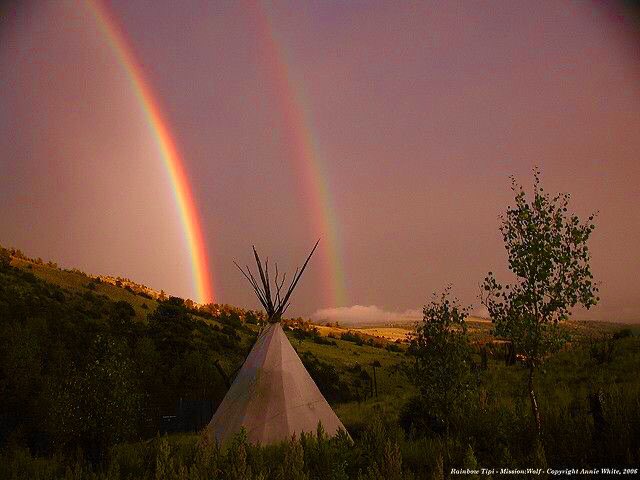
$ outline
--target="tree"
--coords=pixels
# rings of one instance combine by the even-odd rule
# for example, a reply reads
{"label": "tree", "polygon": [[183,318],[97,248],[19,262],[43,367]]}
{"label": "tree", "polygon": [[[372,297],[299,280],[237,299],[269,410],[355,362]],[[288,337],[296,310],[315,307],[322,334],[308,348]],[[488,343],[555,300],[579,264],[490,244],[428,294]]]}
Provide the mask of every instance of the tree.
{"label": "tree", "polygon": [[49,413],[51,428],[61,446],[73,447],[81,446],[93,462],[101,461],[109,446],[136,437],[138,424],[142,419],[142,396],[134,365],[130,358],[126,343],[108,335],[97,334],[88,352],[86,365],[79,368],[71,367],[66,378],[57,384],[51,386],[51,408]]}
{"label": "tree", "polygon": [[512,190],[515,194],[515,207],[508,207],[506,214],[501,217],[501,230],[508,255],[508,266],[517,279],[511,284],[501,285],[491,271],[485,278],[481,298],[495,326],[494,333],[510,341],[516,351],[522,355],[528,371],[528,391],[537,434],[541,433],[541,420],[534,387],[534,374],[547,355],[559,349],[568,339],[559,326],[559,322],[567,319],[572,308],[579,304],[588,309],[599,301],[590,266],[590,254],[587,243],[595,227],[593,213],[584,223],[575,215],[567,214],[570,194],[558,194],[552,197],[544,191],[540,184],[540,174],[537,168],[534,172],[534,186],[533,199],[529,202],[523,189],[512,176]]}
{"label": "tree", "polygon": [[0,267],[7,267],[10,265],[12,257],[10,251],[0,246]]}
{"label": "tree", "polygon": [[293,330],[293,334],[296,339],[298,340],[299,344],[299,346],[301,346],[307,335],[305,331],[301,328],[297,328]]}
{"label": "tree", "polygon": [[405,369],[408,377],[420,390],[420,395],[428,415],[435,415],[444,421],[445,430],[449,429],[450,421],[458,406],[462,404],[473,387],[473,377],[471,367],[471,353],[466,332],[465,318],[469,315],[469,308],[460,306],[456,298],[451,298],[451,288],[449,285],[439,298],[434,294],[433,300],[423,308],[423,322],[417,326],[409,347],[408,354],[414,357],[414,362]]}
{"label": "tree", "polygon": [[124,334],[130,332],[134,325],[134,318],[136,314],[135,310],[132,305],[125,301],[121,300],[114,303],[111,307],[108,318],[109,323],[112,329],[118,334]]}

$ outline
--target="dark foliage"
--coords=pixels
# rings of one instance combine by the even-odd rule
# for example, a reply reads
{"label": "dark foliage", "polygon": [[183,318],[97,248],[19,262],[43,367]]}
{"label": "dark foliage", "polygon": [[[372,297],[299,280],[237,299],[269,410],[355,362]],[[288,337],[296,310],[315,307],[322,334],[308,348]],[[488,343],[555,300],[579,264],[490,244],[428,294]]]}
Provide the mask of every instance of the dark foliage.
{"label": "dark foliage", "polygon": [[412,358],[404,370],[410,381],[419,388],[421,401],[415,405],[423,408],[426,416],[436,418],[448,428],[459,406],[466,402],[477,383],[473,373],[471,357],[471,349],[467,335],[465,318],[468,314],[468,308],[461,307],[455,298],[451,298],[449,286],[440,297],[434,296],[433,300],[423,308],[423,320],[417,326],[407,353]]}
{"label": "dark foliage", "polygon": [[309,327],[305,325],[301,325],[292,328],[292,332],[294,337],[301,343],[305,340],[309,339],[315,343],[320,345],[324,345],[333,346],[337,347],[337,343],[329,337],[323,337],[319,332],[317,328],[313,327]]}
{"label": "dark foliage", "polygon": [[358,345],[358,346],[362,346],[363,345],[365,341],[363,337],[356,333],[351,331],[349,331],[341,334],[341,340],[352,342]]}
{"label": "dark foliage", "polygon": [[[32,274],[0,262],[0,411],[0,478],[89,478],[356,479],[442,478],[452,468],[535,466],[568,467],[636,467],[640,459],[640,390],[633,374],[638,368],[640,338],[625,329],[594,342],[578,343],[548,357],[538,379],[541,416],[546,420],[539,440],[530,427],[526,394],[516,387],[528,376],[526,362],[505,366],[500,347],[485,345],[485,361],[479,348],[463,344],[462,366],[445,354],[448,363],[433,363],[437,368],[425,375],[437,374],[445,381],[473,378],[473,388],[463,381],[462,393],[444,404],[449,409],[446,420],[438,407],[438,389],[424,388],[401,409],[398,419],[384,408],[401,397],[375,396],[375,369],[391,367],[383,362],[351,363],[340,368],[309,353],[300,353],[306,367],[330,403],[366,401],[356,406],[365,413],[358,429],[347,424],[354,443],[345,434],[329,440],[322,430],[278,445],[263,447],[249,445],[242,433],[224,450],[191,436],[158,437],[159,419],[163,414],[182,413],[200,426],[204,423],[202,401],[210,398],[213,411],[227,389],[220,365],[230,373],[242,362],[250,344],[238,341],[248,322],[237,309],[221,306],[202,311],[187,300],[166,297],[144,322],[134,321],[133,308],[125,302],[114,302],[94,290],[69,291],[40,281]],[[453,321],[444,330],[437,322],[422,330],[425,342],[410,347],[408,359],[415,362],[417,353],[427,353],[435,336],[464,333],[461,322]],[[442,318],[443,309],[428,310],[427,318]],[[474,371],[469,356],[487,369]],[[305,327],[305,337],[315,342],[316,334]],[[333,348],[318,349],[335,354],[343,353]],[[449,320],[461,318],[452,314],[449,303]],[[591,351],[605,351],[604,357]]]}
{"label": "dark foliage", "polygon": [[385,347],[387,351],[399,353],[403,352],[403,350],[401,346],[396,343],[390,343]]}
{"label": "dark foliage", "polygon": [[32,273],[9,266],[8,262],[0,262],[0,396],[0,446],[23,445],[38,454],[73,451],[81,447],[92,461],[99,461],[109,446],[122,441],[151,436],[158,430],[160,416],[173,413],[178,400],[212,400],[216,406],[227,391],[224,381],[213,363],[217,358],[236,366],[242,361],[245,347],[240,345],[236,319],[224,318],[222,331],[194,318],[181,299],[173,297],[159,303],[157,309],[149,314],[147,324],[134,321],[135,311],[129,303],[122,301],[115,302],[90,290],[72,292],[39,280]]}
{"label": "dark foliage", "polygon": [[319,359],[310,352],[300,352],[300,357],[305,367],[322,393],[329,403],[347,402],[355,399],[355,398],[348,383],[342,380],[335,366]]}

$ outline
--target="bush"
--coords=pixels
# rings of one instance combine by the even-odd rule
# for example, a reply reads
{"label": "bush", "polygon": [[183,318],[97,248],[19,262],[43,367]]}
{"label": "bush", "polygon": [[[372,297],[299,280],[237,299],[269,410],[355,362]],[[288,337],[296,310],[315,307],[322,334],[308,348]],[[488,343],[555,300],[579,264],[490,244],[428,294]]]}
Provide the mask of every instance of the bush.
{"label": "bush", "polygon": [[402,407],[399,416],[399,424],[410,438],[417,438],[434,434],[441,435],[445,432],[445,424],[443,419],[432,413],[426,403],[421,396],[414,396]]}
{"label": "bush", "polygon": [[428,412],[443,420],[447,429],[453,416],[457,411],[458,407],[466,402],[476,384],[471,366],[471,350],[466,331],[465,319],[468,315],[469,308],[459,306],[455,298],[450,298],[450,288],[447,288],[441,296],[435,297],[423,310],[424,320],[417,326],[408,351],[411,361],[406,364],[404,371],[410,381],[420,390],[420,394]]}
{"label": "bush", "polygon": [[599,364],[610,363],[614,356],[615,345],[613,341],[605,341],[603,342],[595,342],[591,344],[590,349],[590,357],[594,360]]}
{"label": "bush", "polygon": [[614,334],[613,337],[614,340],[617,340],[625,338],[633,337],[633,333],[631,329],[629,328],[623,328]]}
{"label": "bush", "polygon": [[336,342],[331,340],[329,340],[319,335],[315,335],[313,338],[313,342],[317,344],[324,345],[334,346],[336,347],[338,346]]}
{"label": "bush", "polygon": [[7,267],[10,265],[12,257],[10,251],[2,247],[0,247],[0,267]]}
{"label": "bush", "polygon": [[350,331],[346,332],[341,333],[341,340],[347,341],[355,343],[359,346],[362,346],[364,343],[364,339],[358,334],[354,332]]}

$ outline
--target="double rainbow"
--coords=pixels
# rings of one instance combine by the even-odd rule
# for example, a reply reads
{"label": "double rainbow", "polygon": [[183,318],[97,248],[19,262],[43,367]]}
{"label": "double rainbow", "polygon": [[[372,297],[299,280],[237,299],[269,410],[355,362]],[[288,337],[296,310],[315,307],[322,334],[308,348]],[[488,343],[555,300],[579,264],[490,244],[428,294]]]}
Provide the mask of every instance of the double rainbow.
{"label": "double rainbow", "polygon": [[[270,18],[259,2],[255,2],[251,12],[258,21],[259,39],[265,42],[267,59],[278,94],[286,127],[289,134],[292,160],[299,162],[302,168],[304,193],[309,195],[313,235],[322,237],[321,247],[325,257],[323,277],[327,294],[326,301],[334,306],[344,305],[346,301],[345,277],[339,239],[339,225],[331,199],[326,167],[322,160],[317,138],[313,133],[309,104],[303,94],[304,90],[301,85],[296,85],[290,72],[285,47],[278,40]],[[199,303],[213,302],[214,298],[211,270],[206,251],[199,215],[181,157],[158,102],[118,22],[101,0],[87,0],[96,20],[128,76],[155,139],[172,184],[175,201],[178,206],[184,233],[191,257],[194,286]]]}

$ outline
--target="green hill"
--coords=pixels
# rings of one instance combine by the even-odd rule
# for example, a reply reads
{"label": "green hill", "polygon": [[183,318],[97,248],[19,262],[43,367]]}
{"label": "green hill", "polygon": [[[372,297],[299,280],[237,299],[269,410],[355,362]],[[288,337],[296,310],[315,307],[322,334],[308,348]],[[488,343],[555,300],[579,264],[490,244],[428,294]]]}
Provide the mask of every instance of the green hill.
{"label": "green hill", "polygon": [[[130,281],[112,283],[76,270],[63,270],[54,263],[31,259],[14,250],[9,265],[2,270],[0,303],[3,321],[12,325],[11,332],[16,343],[23,345],[25,336],[36,342],[33,362],[43,364],[37,356],[48,356],[53,345],[64,352],[65,368],[73,371],[86,369],[102,335],[126,351],[131,364],[126,367],[137,380],[149,383],[143,389],[152,402],[145,401],[145,427],[142,431],[149,435],[158,430],[160,416],[174,414],[176,402],[182,399],[193,400],[212,399],[215,407],[226,391],[225,383],[241,365],[256,336],[260,317],[258,313],[226,305],[209,305],[197,306],[179,298],[149,294],[150,289]],[[357,336],[331,339],[320,335],[312,324],[298,321],[285,321],[285,329],[308,369],[329,401],[336,405],[346,404],[344,412],[348,419],[353,408],[348,405],[368,400],[371,404],[388,402],[411,392],[411,388],[395,368],[403,356],[401,347],[389,348],[390,342],[368,340]],[[47,375],[57,373],[37,368],[37,376],[48,382]],[[372,364],[374,360],[380,362],[374,385]],[[161,366],[150,369],[145,362]],[[372,401],[376,385],[378,397]],[[360,419],[354,418],[352,423],[358,424]],[[14,354],[9,349],[6,358]],[[25,352],[14,352],[18,357]]]}
{"label": "green hill", "polygon": [[[0,459],[0,476],[11,478],[92,478],[93,474],[109,478],[198,478],[192,473],[204,463],[198,435],[172,436],[162,441],[156,437],[181,404],[201,406],[209,400],[214,409],[253,344],[261,319],[259,313],[226,305],[199,305],[155,291],[125,279],[102,279],[2,250],[0,254]],[[229,451],[210,450],[207,462],[215,462],[224,478],[279,478],[275,464],[303,462],[306,478],[427,478],[472,463],[487,467],[550,466],[634,466],[640,461],[640,347],[638,327],[574,321],[563,326],[573,336],[565,348],[548,359],[537,380],[544,427],[541,448],[531,436],[524,368],[518,363],[507,365],[503,343],[491,337],[489,323],[471,324],[473,386],[468,399],[456,413],[449,433],[442,433],[437,418],[426,417],[416,402],[418,391],[403,372],[411,360],[406,345],[349,329],[327,329],[296,318],[284,322],[286,332],[310,373],[355,440],[355,444],[315,437],[269,450],[243,444],[241,436]],[[240,467],[253,469],[252,476],[231,476]],[[195,428],[193,423],[182,425],[181,429]]]}

